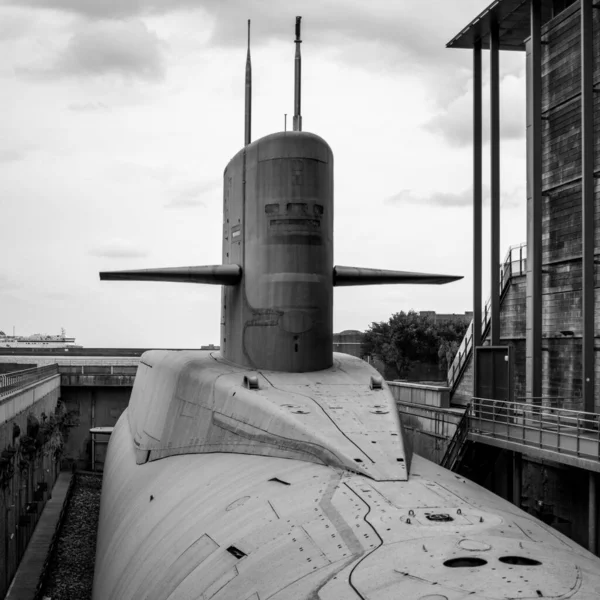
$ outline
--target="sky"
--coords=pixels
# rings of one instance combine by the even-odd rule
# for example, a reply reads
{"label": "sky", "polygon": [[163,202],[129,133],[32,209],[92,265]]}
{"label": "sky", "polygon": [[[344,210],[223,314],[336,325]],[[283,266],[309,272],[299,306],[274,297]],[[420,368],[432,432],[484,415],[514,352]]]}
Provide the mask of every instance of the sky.
{"label": "sky", "polygon": [[[300,0],[0,0],[0,330],[22,334],[65,332],[87,347],[194,348],[219,341],[220,287],[189,284],[146,282],[99,282],[98,271],[221,263],[222,175],[225,165],[244,143],[244,85],[247,19],[252,19],[253,139],[284,129],[284,114],[293,115],[294,33],[295,15],[302,15],[302,129],[319,134],[331,145],[335,159],[334,264],[463,275],[464,280],[443,286],[406,285],[334,289],[334,331],[366,328],[402,310],[434,310],[440,313],[462,313],[472,308],[472,52],[445,48],[446,43],[488,5],[487,0]],[[501,53],[501,258],[511,245],[526,241],[525,154],[525,61],[523,53]],[[489,200],[486,188],[484,211],[484,301],[489,287]],[[488,86],[484,86],[484,182],[489,181]],[[489,80],[488,52],[483,52],[484,81]]]}

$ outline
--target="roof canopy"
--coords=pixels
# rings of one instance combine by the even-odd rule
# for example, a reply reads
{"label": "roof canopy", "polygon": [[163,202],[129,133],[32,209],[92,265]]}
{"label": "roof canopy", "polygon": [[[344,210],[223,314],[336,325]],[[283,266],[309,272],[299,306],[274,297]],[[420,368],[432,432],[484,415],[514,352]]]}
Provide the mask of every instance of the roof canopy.
{"label": "roof canopy", "polygon": [[[473,48],[475,40],[482,39],[482,48],[489,49],[490,43],[490,32],[492,20],[496,19],[499,24],[500,50],[510,50],[525,51],[525,41],[530,35],[530,0],[497,0],[489,6],[447,44],[447,48]],[[552,0],[541,0],[542,16],[542,24],[552,17]]]}

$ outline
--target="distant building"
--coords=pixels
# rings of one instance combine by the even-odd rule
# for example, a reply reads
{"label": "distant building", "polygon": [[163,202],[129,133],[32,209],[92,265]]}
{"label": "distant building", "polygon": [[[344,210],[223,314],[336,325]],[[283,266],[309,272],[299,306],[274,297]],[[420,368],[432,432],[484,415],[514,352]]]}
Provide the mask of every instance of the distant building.
{"label": "distant building", "polygon": [[466,311],[462,314],[447,314],[443,313],[438,315],[435,311],[420,311],[419,314],[421,316],[426,316],[431,318],[435,322],[439,322],[449,320],[459,320],[467,324],[471,322],[473,318],[473,311]]}
{"label": "distant building", "polygon": [[215,351],[220,350],[220,346],[212,344],[207,344],[209,345],[203,345],[200,347],[200,351],[201,350]]}
{"label": "distant building", "polygon": [[357,330],[345,330],[340,333],[333,333],[333,351],[352,355],[361,358],[363,357],[361,350],[362,342],[364,335],[364,333]]}

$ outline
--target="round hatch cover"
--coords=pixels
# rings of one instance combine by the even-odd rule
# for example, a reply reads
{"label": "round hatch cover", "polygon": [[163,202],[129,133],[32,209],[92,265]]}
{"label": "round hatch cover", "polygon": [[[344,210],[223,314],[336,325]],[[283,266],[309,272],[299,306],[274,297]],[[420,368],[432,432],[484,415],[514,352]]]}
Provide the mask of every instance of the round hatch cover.
{"label": "round hatch cover", "polygon": [[487,551],[491,549],[491,545],[481,541],[466,539],[462,539],[458,544],[461,549],[472,551]]}

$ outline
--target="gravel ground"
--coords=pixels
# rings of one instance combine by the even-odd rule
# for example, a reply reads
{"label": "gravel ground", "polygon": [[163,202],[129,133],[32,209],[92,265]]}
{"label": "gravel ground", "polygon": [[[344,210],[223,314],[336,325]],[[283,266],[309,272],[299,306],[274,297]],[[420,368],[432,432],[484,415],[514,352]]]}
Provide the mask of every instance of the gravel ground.
{"label": "gravel ground", "polygon": [[47,583],[41,597],[51,600],[91,600],[93,579],[97,529],[98,523],[102,479],[100,475],[79,474],[75,483],[70,503],[49,569]]}

